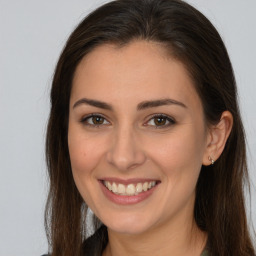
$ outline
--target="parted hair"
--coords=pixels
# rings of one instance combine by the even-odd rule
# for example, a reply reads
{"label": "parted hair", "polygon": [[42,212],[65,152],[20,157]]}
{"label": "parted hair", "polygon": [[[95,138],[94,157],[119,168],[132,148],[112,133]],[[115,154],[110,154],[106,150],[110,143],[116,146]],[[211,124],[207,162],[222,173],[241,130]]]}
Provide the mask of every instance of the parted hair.
{"label": "parted hair", "polygon": [[211,23],[204,15],[184,1],[176,0],[118,0],[104,4],[84,18],[71,34],[61,54],[56,67],[52,83],[51,94],[51,105],[46,138],[46,156],[49,180],[49,192],[45,212],[45,225],[49,246],[49,252],[53,256],[76,256],[87,255],[83,247],[87,232],[86,222],[87,206],[75,185],[71,168],[68,145],[68,133],[69,105],[72,82],[76,68],[82,59],[99,45],[110,43],[122,46],[128,44],[134,40],[144,40],[160,43],[167,51],[170,56],[183,63],[190,75],[203,106],[205,123],[210,124],[215,124],[219,122],[222,112],[228,110],[233,116],[233,127],[223,152],[213,166],[202,166],[196,189],[196,195],[194,211],[194,218],[200,229],[208,232],[208,241],[211,255],[226,256],[251,256],[255,254],[248,226],[245,206],[244,189],[249,186],[248,170],[247,169],[245,136],[238,105],[236,83],[231,63],[225,46],[219,34]]}

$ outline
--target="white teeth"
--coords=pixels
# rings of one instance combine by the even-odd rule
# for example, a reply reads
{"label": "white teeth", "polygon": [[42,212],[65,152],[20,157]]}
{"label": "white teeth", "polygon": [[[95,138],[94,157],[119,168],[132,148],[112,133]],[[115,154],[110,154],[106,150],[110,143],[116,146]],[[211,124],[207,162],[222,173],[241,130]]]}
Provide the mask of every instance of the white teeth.
{"label": "white teeth", "polygon": [[142,183],[138,183],[136,187],[136,192],[138,193],[142,192]]}
{"label": "white teeth", "polygon": [[118,188],[115,182],[114,184],[113,182],[112,187],[112,192],[117,193],[118,192]]}
{"label": "white teeth", "polygon": [[126,185],[120,184],[119,184],[117,188],[118,195],[119,194],[125,194],[125,189],[126,191],[125,186]]}
{"label": "white teeth", "polygon": [[135,193],[135,186],[133,184],[129,184],[126,188],[126,194],[130,195],[134,195]]}
{"label": "white teeth", "polygon": [[143,183],[143,191],[147,191],[148,189],[148,182],[144,182],[146,183]]}
{"label": "white teeth", "polygon": [[107,187],[111,192],[112,188],[111,183],[107,181],[106,184]]}
{"label": "white teeth", "polygon": [[118,186],[114,181],[111,185],[111,182],[107,181],[103,181],[103,183],[108,189],[109,190],[116,194],[130,196],[137,195],[142,192],[146,192],[148,190],[152,188],[156,185],[156,181],[147,182],[141,183],[124,185],[119,183]]}

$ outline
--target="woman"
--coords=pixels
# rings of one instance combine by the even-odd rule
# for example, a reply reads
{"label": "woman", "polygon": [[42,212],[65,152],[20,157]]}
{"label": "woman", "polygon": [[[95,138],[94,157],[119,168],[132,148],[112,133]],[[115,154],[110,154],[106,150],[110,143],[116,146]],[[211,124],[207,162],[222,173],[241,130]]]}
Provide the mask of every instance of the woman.
{"label": "woman", "polygon": [[[244,181],[247,177],[244,133],[237,103],[235,79],[226,49],[218,33],[213,26],[202,14],[186,3],[178,0],[121,0],[108,3],[97,9],[82,21],[71,35],[59,59],[53,81],[51,95],[51,110],[47,132],[46,151],[50,182],[50,188],[46,210],[46,227],[51,255],[112,255],[225,255],[239,256],[255,254],[247,224],[243,191]],[[88,205],[95,215],[95,235],[86,239],[86,216]]]}

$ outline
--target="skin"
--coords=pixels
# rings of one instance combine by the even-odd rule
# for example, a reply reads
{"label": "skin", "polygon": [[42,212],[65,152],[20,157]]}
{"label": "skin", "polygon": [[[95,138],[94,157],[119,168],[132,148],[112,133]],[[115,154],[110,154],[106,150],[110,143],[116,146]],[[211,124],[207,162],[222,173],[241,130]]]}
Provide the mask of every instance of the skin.
{"label": "skin", "polygon": [[[77,67],[71,91],[68,142],[73,175],[77,188],[88,205],[96,215],[108,228],[109,242],[103,255],[111,256],[122,255],[171,255],[200,255],[206,243],[207,235],[200,230],[195,223],[193,216],[195,197],[195,188],[202,164],[207,165],[211,164],[209,156],[216,160],[222,151],[232,126],[232,115],[228,112],[224,112],[219,124],[210,128],[205,123],[201,101],[183,64],[172,58],[167,56],[165,50],[157,43],[141,41],[134,41],[123,47],[106,44],[98,47],[86,56]],[[113,177],[122,179],[141,178],[156,180],[161,182],[147,199],[139,203],[131,205],[122,205],[116,204],[106,198],[100,187],[99,180],[105,177]],[[171,104],[137,110],[137,106],[142,102],[169,98],[182,104]],[[111,110],[80,102],[82,98],[97,100],[111,105]],[[163,114],[175,121],[174,123],[162,118],[162,126],[151,116],[155,114]],[[94,113],[102,115],[101,124],[94,123],[95,119],[85,118]]]}

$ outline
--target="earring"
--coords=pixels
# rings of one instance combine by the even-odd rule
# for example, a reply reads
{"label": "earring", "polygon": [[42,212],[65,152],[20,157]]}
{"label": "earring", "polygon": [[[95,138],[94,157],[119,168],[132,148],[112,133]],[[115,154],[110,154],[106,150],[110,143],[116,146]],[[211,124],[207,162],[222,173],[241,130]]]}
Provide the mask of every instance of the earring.
{"label": "earring", "polygon": [[216,162],[209,156],[208,158],[212,165]]}

